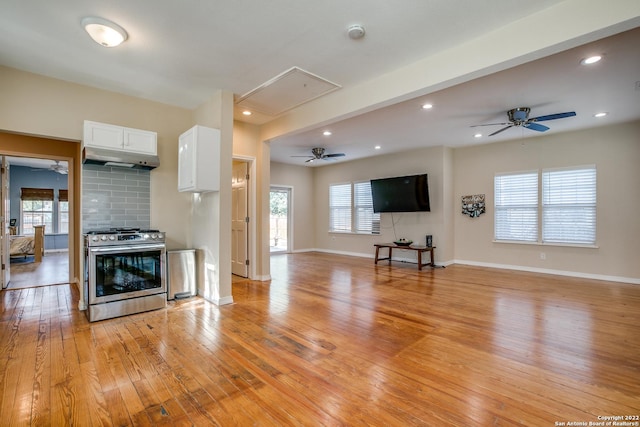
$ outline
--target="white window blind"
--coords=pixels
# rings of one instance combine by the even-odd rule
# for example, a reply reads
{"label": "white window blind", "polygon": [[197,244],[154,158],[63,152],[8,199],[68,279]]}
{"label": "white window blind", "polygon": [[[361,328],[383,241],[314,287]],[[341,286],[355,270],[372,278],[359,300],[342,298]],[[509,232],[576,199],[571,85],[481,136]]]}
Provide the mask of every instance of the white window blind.
{"label": "white window blind", "polygon": [[357,233],[362,233],[380,234],[380,214],[373,211],[373,206],[370,181],[354,182],[354,228]]}
{"label": "white window blind", "polygon": [[351,232],[351,205],[352,201],[351,192],[351,183],[345,184],[334,184],[330,185],[329,192],[330,221],[329,228],[330,231],[346,232]]}
{"label": "white window blind", "polygon": [[595,244],[596,236],[596,170],[594,166],[580,168],[543,170],[542,175],[542,205],[543,213],[542,242],[550,243]]}
{"label": "white window blind", "polygon": [[495,215],[495,240],[535,242],[538,240],[538,172],[527,172],[525,173],[496,175],[494,179]]}

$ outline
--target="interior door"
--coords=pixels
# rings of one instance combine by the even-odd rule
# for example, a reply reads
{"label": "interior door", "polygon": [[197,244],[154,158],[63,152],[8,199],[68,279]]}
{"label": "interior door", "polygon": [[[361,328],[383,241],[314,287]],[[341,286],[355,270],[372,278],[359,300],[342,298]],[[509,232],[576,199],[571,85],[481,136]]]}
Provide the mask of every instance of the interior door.
{"label": "interior door", "polygon": [[248,212],[248,192],[247,188],[248,170],[248,163],[238,161],[234,161],[233,166],[232,193],[232,274],[244,277],[248,277],[248,223],[249,219]]}
{"label": "interior door", "polygon": [[0,235],[0,248],[2,271],[0,279],[1,287],[3,289],[7,288],[10,278],[10,253],[9,249],[10,245],[9,238],[10,232],[9,234],[10,207],[9,200],[9,164],[8,164],[5,156],[1,156],[1,160],[0,199],[0,216],[1,220]]}

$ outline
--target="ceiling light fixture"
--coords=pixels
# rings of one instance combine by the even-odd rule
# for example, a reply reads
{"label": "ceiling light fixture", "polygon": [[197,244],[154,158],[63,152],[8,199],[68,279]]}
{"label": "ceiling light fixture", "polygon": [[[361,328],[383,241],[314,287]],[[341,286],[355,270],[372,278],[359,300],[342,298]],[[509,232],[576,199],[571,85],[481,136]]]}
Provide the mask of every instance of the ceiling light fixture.
{"label": "ceiling light fixture", "polygon": [[244,110],[242,113],[243,115],[248,116],[252,115],[252,112],[248,110]]}
{"label": "ceiling light fixture", "polygon": [[601,56],[597,55],[582,59],[581,62],[582,65],[590,65],[599,62],[602,58]]}
{"label": "ceiling light fixture", "polygon": [[381,146],[379,145],[377,145],[373,148],[376,150],[380,150],[381,148]]}
{"label": "ceiling light fixture", "polygon": [[607,116],[609,114],[606,112],[600,112],[595,114],[594,113],[594,117],[599,118]]}
{"label": "ceiling light fixture", "polygon": [[81,22],[83,27],[95,42],[105,47],[116,47],[126,40],[127,40],[128,36],[127,32],[120,26],[110,21],[96,17],[85,17]]}
{"label": "ceiling light fixture", "polygon": [[326,136],[331,136],[332,134],[332,132],[327,130],[323,132],[323,135]]}
{"label": "ceiling light fixture", "polygon": [[482,136],[482,134],[480,133],[476,133],[474,136],[474,138],[481,138]]}
{"label": "ceiling light fixture", "polygon": [[427,103],[422,105],[422,109],[429,109],[433,108],[433,105],[429,103]]}

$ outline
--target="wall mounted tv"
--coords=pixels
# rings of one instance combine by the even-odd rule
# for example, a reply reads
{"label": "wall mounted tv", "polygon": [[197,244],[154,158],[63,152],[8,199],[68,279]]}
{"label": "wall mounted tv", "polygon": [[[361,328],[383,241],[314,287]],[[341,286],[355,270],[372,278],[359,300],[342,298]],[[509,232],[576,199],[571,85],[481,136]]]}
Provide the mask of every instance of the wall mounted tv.
{"label": "wall mounted tv", "polygon": [[371,187],[373,206],[374,212],[409,212],[430,211],[430,204],[427,174],[415,175],[371,180]]}

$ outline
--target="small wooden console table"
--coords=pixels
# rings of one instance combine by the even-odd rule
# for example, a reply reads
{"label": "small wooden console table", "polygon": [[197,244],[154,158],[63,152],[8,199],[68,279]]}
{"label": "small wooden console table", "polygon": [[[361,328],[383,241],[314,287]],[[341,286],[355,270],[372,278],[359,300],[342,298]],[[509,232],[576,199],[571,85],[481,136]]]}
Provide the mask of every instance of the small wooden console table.
{"label": "small wooden console table", "polygon": [[[401,246],[394,243],[382,243],[380,244],[375,244],[375,264],[377,264],[379,260],[388,260],[390,265],[392,260],[392,253],[393,249],[412,250],[417,252],[418,265],[418,269],[421,270],[423,266],[430,266],[435,268],[434,258],[434,254],[435,246],[430,247],[417,245]],[[430,252],[430,263],[424,264],[422,262],[422,256],[423,252]],[[388,248],[388,258],[379,258],[379,254],[380,248]]]}

